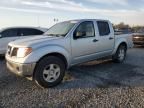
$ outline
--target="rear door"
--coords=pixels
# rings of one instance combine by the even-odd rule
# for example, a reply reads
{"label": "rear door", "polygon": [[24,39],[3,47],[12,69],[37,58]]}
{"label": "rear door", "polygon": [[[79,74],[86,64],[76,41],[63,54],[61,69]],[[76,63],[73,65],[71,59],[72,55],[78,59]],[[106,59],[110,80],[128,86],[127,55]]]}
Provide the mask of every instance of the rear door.
{"label": "rear door", "polygon": [[8,29],[1,32],[1,36],[2,36],[0,39],[0,54],[4,54],[6,51],[8,43],[15,40],[19,38],[18,33],[18,29],[16,28],[12,28],[14,29]]}
{"label": "rear door", "polygon": [[97,36],[98,44],[99,48],[99,52],[103,53],[104,55],[108,55],[112,53],[114,46],[114,41],[115,43],[114,39],[115,41],[114,37],[114,33],[112,27],[112,25],[106,21],[96,21],[97,26],[98,28],[99,36]]}

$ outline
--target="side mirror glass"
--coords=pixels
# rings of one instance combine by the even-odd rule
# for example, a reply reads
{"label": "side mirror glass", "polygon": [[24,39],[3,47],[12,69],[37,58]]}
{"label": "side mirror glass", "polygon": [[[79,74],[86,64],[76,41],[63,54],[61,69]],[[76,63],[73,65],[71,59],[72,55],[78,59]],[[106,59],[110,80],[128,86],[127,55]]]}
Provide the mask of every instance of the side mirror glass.
{"label": "side mirror glass", "polygon": [[2,35],[0,33],[0,38],[2,38]]}

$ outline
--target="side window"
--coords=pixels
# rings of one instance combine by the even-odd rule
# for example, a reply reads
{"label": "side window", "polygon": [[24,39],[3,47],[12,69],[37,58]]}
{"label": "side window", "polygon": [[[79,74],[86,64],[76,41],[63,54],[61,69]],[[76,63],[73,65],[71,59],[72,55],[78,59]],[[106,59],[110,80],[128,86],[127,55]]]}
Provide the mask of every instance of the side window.
{"label": "side window", "polygon": [[74,38],[80,38],[93,37],[95,36],[95,32],[94,25],[92,21],[85,21],[87,22],[82,22],[77,28],[74,33]]}
{"label": "side window", "polygon": [[16,37],[18,32],[17,33],[17,29],[10,29],[6,30],[1,33],[2,37]]}
{"label": "side window", "polygon": [[20,35],[23,36],[35,35],[39,35],[43,34],[43,32],[39,30],[28,28],[24,28],[20,30]]}
{"label": "side window", "polygon": [[44,33],[44,32],[41,31],[36,29],[32,29],[33,35],[40,35]]}
{"label": "side window", "polygon": [[43,32],[39,30],[35,29],[27,29],[27,34],[30,35],[39,35],[43,34]]}
{"label": "side window", "polygon": [[110,30],[108,22],[101,21],[97,21],[97,22],[99,33],[100,36],[105,36],[110,34]]}

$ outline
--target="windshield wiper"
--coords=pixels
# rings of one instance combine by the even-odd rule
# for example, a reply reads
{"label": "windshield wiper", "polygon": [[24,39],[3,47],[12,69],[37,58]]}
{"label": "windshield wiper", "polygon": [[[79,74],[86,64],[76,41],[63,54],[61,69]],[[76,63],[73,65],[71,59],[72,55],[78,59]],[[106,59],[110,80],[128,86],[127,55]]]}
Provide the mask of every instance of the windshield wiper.
{"label": "windshield wiper", "polygon": [[53,34],[44,34],[47,36],[56,36]]}
{"label": "windshield wiper", "polygon": [[45,34],[48,36],[57,36],[55,37],[66,36],[63,34]]}

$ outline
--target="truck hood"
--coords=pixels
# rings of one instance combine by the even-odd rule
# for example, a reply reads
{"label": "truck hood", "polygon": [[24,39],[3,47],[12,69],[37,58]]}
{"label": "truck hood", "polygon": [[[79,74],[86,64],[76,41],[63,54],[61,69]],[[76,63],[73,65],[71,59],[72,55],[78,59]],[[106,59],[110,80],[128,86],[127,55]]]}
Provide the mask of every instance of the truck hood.
{"label": "truck hood", "polygon": [[42,43],[46,43],[44,42],[48,43],[46,41],[52,42],[50,41],[55,40],[56,40],[64,37],[47,36],[45,35],[40,35],[38,36],[34,36],[26,38],[20,39],[14,41],[9,43],[9,45],[17,47],[31,47],[35,45],[41,44]]}

